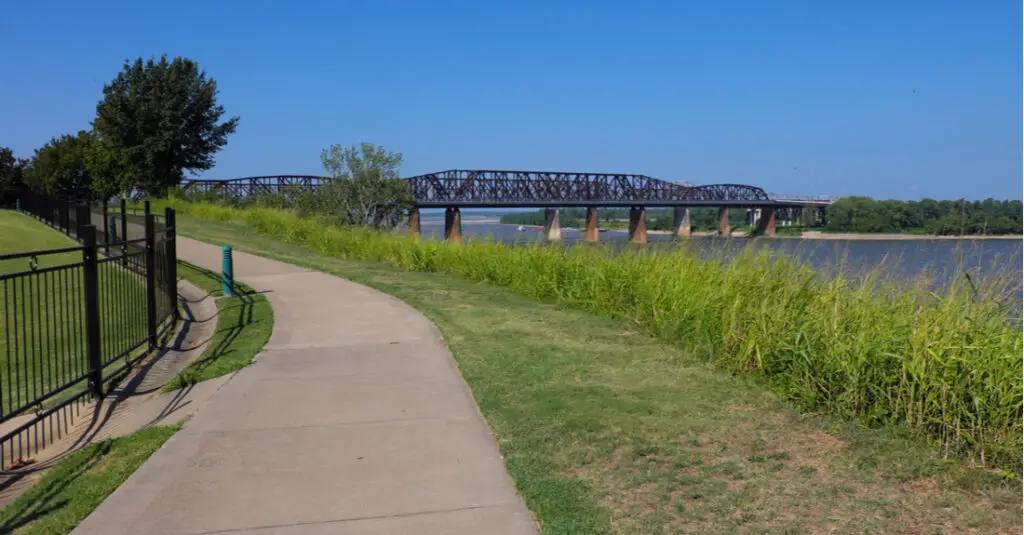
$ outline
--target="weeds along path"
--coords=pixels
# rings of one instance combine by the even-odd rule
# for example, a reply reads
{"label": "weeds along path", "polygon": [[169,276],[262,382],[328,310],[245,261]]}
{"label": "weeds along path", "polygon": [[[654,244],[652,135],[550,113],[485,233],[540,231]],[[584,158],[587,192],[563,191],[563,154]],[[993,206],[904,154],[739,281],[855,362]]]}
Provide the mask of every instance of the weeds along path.
{"label": "weeds along path", "polygon": [[[73,533],[119,534],[197,533],[293,527],[315,532],[487,533],[536,534],[534,522],[513,489],[493,439],[432,323],[413,309],[390,296],[331,275],[239,252],[234,258],[235,276],[268,298],[275,314],[272,337],[255,363],[240,370],[178,432],[90,516]],[[179,237],[178,258],[212,271],[219,270],[222,248]]]}
{"label": "weeds along path", "polygon": [[392,294],[420,310],[439,327],[499,444],[517,489],[545,533],[603,533],[864,532],[1020,533],[1021,526],[1020,484],[1001,480],[1000,475],[941,461],[934,450],[891,429],[865,430],[851,422],[801,415],[758,382],[711,367],[687,351],[638,332],[620,322],[530,299],[508,290],[473,283],[449,274],[407,272],[376,263],[346,261],[317,255],[306,248],[261,236],[242,223],[179,217],[183,234],[344,277]]}

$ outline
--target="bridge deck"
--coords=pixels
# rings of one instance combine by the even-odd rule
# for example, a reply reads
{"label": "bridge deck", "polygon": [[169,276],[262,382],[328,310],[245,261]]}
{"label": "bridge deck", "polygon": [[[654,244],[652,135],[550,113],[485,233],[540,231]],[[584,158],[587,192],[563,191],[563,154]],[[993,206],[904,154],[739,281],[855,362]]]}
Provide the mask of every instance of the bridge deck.
{"label": "bridge deck", "polygon": [[[697,186],[666,181],[642,175],[595,173],[491,170],[450,170],[406,178],[410,190],[418,206],[425,208],[457,207],[474,208],[519,207],[748,207],[790,207],[831,204],[832,200],[810,197],[772,197],[759,187],[740,184],[717,184]],[[184,190],[196,192],[218,191],[237,198],[288,191],[303,191],[315,189],[330,177],[283,175],[222,180],[190,180],[184,186]]]}

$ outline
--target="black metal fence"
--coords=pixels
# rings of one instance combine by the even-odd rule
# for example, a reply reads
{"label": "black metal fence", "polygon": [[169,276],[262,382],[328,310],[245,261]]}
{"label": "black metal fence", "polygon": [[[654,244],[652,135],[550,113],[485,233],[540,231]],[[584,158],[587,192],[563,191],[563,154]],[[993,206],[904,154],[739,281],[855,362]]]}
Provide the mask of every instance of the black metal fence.
{"label": "black metal fence", "polygon": [[0,471],[25,464],[41,449],[65,434],[88,400],[103,397],[114,379],[156,347],[160,337],[177,322],[175,214],[169,207],[161,216],[151,213],[147,202],[141,214],[131,214],[123,202],[118,206],[84,204],[25,194],[18,200],[18,208],[78,241],[80,246],[0,255],[0,423]]}

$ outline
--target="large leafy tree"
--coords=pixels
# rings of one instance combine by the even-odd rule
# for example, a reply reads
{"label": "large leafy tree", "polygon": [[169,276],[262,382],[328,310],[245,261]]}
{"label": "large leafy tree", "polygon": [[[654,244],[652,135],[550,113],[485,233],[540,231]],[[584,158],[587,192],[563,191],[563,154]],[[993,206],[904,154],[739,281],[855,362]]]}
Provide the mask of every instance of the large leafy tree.
{"label": "large leafy tree", "polygon": [[91,134],[81,130],[77,135],[64,135],[53,138],[41,148],[37,149],[25,170],[25,183],[33,190],[57,197],[73,199],[91,199],[93,195],[91,186],[92,180],[87,167],[87,152],[92,142]]}
{"label": "large leafy tree", "polygon": [[119,162],[126,166],[125,176],[133,176],[133,186],[151,195],[162,195],[180,183],[185,174],[210,169],[214,164],[214,155],[226,145],[228,136],[235,132],[240,118],[233,117],[221,123],[225,108],[217,104],[217,84],[191,59],[177,57],[172,60],[163,55],[159,60],[138,58],[133,62],[126,62],[121,73],[110,83],[105,86],[103,99],[98,103],[94,128],[102,141],[115,152],[107,154],[111,161]]}
{"label": "large leafy tree", "polygon": [[413,200],[405,181],[400,178],[399,171],[403,154],[388,151],[382,147],[371,143],[363,143],[358,147],[345,147],[334,145],[322,151],[321,158],[325,170],[333,180],[328,183],[321,185],[316,196],[319,207],[318,211],[332,213],[343,223],[377,227],[394,227],[398,222],[401,211],[410,206]]}
{"label": "large leafy tree", "polygon": [[100,141],[94,133],[82,130],[75,135],[65,135],[51,139],[46,145],[36,150],[34,156],[27,164],[24,171],[24,183],[33,190],[59,197],[80,200],[105,200],[127,192],[130,186],[127,172],[119,151]]}
{"label": "large leafy tree", "polygon": [[23,171],[26,162],[15,157],[12,150],[7,147],[0,147],[0,205],[13,203],[18,193],[24,188]]}

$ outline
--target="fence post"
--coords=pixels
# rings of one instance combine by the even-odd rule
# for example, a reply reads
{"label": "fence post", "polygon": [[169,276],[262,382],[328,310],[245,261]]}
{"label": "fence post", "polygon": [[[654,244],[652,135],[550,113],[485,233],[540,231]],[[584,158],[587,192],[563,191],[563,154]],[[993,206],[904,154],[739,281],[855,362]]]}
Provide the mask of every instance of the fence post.
{"label": "fence post", "polygon": [[83,229],[85,225],[91,224],[91,215],[88,204],[84,203],[79,203],[76,207],[75,237],[78,239],[82,238]]}
{"label": "fence post", "polygon": [[70,223],[70,209],[69,202],[65,200],[58,201],[59,205],[60,219],[59,218],[58,230],[63,230],[67,236],[71,236]]}
{"label": "fence post", "polygon": [[107,201],[104,199],[102,207],[103,229],[103,235],[104,249],[105,255],[109,256],[110,250],[109,243],[110,245],[110,238],[108,214],[108,208]]}
{"label": "fence post", "polygon": [[126,200],[123,196],[120,200],[121,220],[121,241],[122,267],[127,268],[128,261],[127,250],[127,210],[126,212],[127,204]]}
{"label": "fence post", "polygon": [[176,283],[177,282],[176,259],[176,215],[174,210],[169,207],[165,207],[165,255],[167,263],[166,271],[167,283],[167,296],[170,304],[171,316],[174,321],[178,319]]}
{"label": "fence post", "polygon": [[103,397],[103,381],[100,336],[100,317],[98,278],[98,252],[96,244],[96,234],[94,225],[86,225],[81,228],[82,237],[84,242],[83,255],[83,273],[86,351],[90,391],[97,397]]}
{"label": "fence post", "polygon": [[156,273],[155,248],[155,222],[154,215],[147,212],[145,216],[145,263],[148,341],[150,350],[155,349],[157,340],[156,301]]}
{"label": "fence post", "polygon": [[145,199],[144,204],[144,213],[147,217],[151,212],[150,205],[150,201]]}

